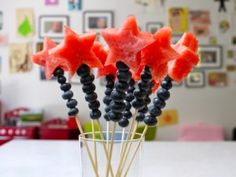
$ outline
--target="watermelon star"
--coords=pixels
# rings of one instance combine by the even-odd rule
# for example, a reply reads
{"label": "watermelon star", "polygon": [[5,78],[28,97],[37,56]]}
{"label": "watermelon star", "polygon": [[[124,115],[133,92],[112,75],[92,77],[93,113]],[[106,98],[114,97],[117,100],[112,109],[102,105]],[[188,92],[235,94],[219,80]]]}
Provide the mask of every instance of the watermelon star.
{"label": "watermelon star", "polygon": [[185,33],[182,37],[173,47],[180,55],[178,58],[168,63],[168,73],[171,78],[177,82],[181,82],[191,71],[193,67],[197,65],[199,61],[199,57],[197,53],[198,47],[198,42],[195,36],[190,33]]}
{"label": "watermelon star", "polygon": [[[109,51],[103,48],[102,44],[98,42],[95,42],[92,49],[95,54],[100,60],[103,65],[105,64]],[[104,67],[98,69],[97,76],[98,77],[106,76],[112,74],[110,75],[116,76],[117,68],[112,64],[113,65],[109,65],[103,66]]]}
{"label": "watermelon star", "polygon": [[110,49],[107,60],[105,64],[106,65],[114,64],[119,61],[121,61],[125,63],[130,69],[134,71],[134,72],[138,70],[140,62],[137,58],[138,53],[144,48],[151,44],[154,40],[151,34],[146,32],[140,32],[137,25],[136,20],[134,16],[129,16],[123,24],[120,29],[116,29],[112,28],[110,29],[106,29],[102,31],[102,35],[108,45]]}
{"label": "watermelon star", "polygon": [[171,47],[171,29],[168,27],[166,27],[161,29],[153,35],[155,42],[150,45],[142,50],[141,55],[141,65],[146,65],[149,67],[152,74],[152,79],[157,83],[163,79],[167,74],[168,68],[168,62],[171,60],[175,59],[179,56],[177,52]]}
{"label": "watermelon star", "polygon": [[57,58],[49,54],[49,50],[50,50],[56,47],[56,43],[49,38],[45,37],[44,40],[43,46],[43,50],[33,55],[32,58],[33,62],[45,68],[45,73],[46,79],[50,79],[52,77],[53,73],[57,67],[61,68],[66,71],[68,70],[68,64],[64,61],[59,58]]}
{"label": "watermelon star", "polygon": [[102,64],[96,56],[92,50],[92,48],[94,41],[96,37],[96,33],[90,33],[78,35],[68,27],[64,26],[65,32],[65,37],[62,43],[60,44],[56,47],[49,51],[51,52],[49,53],[56,57],[62,58],[64,60],[68,62],[69,68],[69,72],[71,76],[72,77],[81,65],[84,64],[88,65],[90,68],[99,67],[97,68],[102,67]]}

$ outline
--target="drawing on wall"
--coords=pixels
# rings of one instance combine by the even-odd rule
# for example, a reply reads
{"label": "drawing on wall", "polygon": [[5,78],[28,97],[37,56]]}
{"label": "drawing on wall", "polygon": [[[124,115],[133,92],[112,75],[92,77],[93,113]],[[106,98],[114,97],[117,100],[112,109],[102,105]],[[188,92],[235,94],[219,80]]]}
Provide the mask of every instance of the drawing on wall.
{"label": "drawing on wall", "polygon": [[236,61],[236,50],[235,49],[231,49],[227,51],[227,57],[228,59]]}
{"label": "drawing on wall", "polygon": [[217,45],[218,41],[216,36],[210,36],[209,39],[209,43],[212,45]]}
{"label": "drawing on wall", "polygon": [[49,6],[50,5],[58,5],[59,1],[60,0],[45,0],[45,5]]}
{"label": "drawing on wall", "polygon": [[175,33],[183,33],[187,31],[188,31],[188,16],[189,12],[187,8],[176,8],[174,7],[169,9],[169,25],[172,29],[174,34]]}
{"label": "drawing on wall", "polygon": [[31,57],[32,55],[32,48],[30,43],[11,43],[9,46],[9,69],[10,73],[22,73],[31,71],[32,67]]}
{"label": "drawing on wall", "polygon": [[46,36],[51,38],[58,39],[62,39],[64,36],[64,28],[62,27],[66,26],[64,25],[69,26],[69,16],[65,15],[56,15],[58,16],[52,15],[43,15],[39,17],[39,37],[42,38],[46,37]]}
{"label": "drawing on wall", "polygon": [[68,10],[70,11],[81,10],[82,8],[82,0],[68,0]]}
{"label": "drawing on wall", "polygon": [[229,30],[230,26],[230,22],[229,21],[225,19],[226,20],[221,20],[219,23],[219,30],[221,33],[225,33]]}
{"label": "drawing on wall", "polygon": [[192,72],[191,72],[185,80],[185,83],[187,88],[201,88],[205,86],[205,73],[202,71],[194,71]]}
{"label": "drawing on wall", "polygon": [[0,30],[4,29],[3,28],[3,13],[4,12],[0,11]]}
{"label": "drawing on wall", "polygon": [[164,110],[160,116],[159,117],[159,122],[158,126],[161,127],[174,125],[178,124],[179,120],[178,122],[178,113],[176,109],[171,109],[169,110]]}
{"label": "drawing on wall", "polygon": [[232,39],[232,45],[236,45],[236,36],[233,36]]}
{"label": "drawing on wall", "polygon": [[147,22],[146,27],[146,31],[150,32],[150,33],[154,34],[161,29],[164,25],[162,22]]}
{"label": "drawing on wall", "polygon": [[208,73],[208,85],[212,87],[226,87],[228,84],[228,78],[227,73],[223,72],[210,72],[212,73]]}
{"label": "drawing on wall", "polygon": [[8,35],[3,33],[1,33],[0,36],[0,46],[6,46],[8,43]]}
{"label": "drawing on wall", "polygon": [[21,37],[32,37],[34,34],[34,10],[30,8],[26,8],[24,9],[16,9],[16,17],[17,35]]}
{"label": "drawing on wall", "polygon": [[193,33],[197,36],[200,37],[207,37],[209,34],[209,27],[211,23],[210,19],[210,15],[209,11],[205,10],[191,10],[190,13],[190,19]]}
{"label": "drawing on wall", "polygon": [[227,65],[226,67],[226,71],[229,72],[235,72],[236,70],[236,65],[234,65],[230,64],[232,65]]}
{"label": "drawing on wall", "polygon": [[229,0],[214,0],[217,2],[218,1],[219,3],[219,7],[218,11],[221,12],[222,11],[226,12],[227,11],[225,3],[226,1],[230,1]]}
{"label": "drawing on wall", "polygon": [[90,32],[92,31],[99,32],[106,28],[110,28],[113,27],[113,17],[114,15],[112,11],[85,11],[83,15],[84,29],[83,31],[86,32]]}

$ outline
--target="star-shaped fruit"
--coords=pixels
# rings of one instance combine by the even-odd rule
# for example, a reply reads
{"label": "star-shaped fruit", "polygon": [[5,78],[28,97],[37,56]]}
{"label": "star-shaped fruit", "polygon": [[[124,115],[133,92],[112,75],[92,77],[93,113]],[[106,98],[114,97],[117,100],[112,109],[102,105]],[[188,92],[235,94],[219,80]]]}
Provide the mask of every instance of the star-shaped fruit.
{"label": "star-shaped fruit", "polygon": [[177,59],[173,60],[168,63],[168,73],[171,78],[177,82],[181,82],[191,71],[193,67],[197,65],[199,61],[199,57],[197,53],[198,47],[198,41],[195,36],[190,33],[185,33],[182,37],[173,47],[180,55]]}
{"label": "star-shaped fruit", "polygon": [[39,53],[34,54],[32,57],[33,62],[45,68],[45,73],[46,79],[50,79],[52,77],[53,73],[57,67],[61,68],[66,71],[68,70],[68,65],[66,61],[62,60],[59,58],[53,56],[49,54],[49,50],[50,50],[56,47],[56,43],[54,41],[47,37],[45,37],[44,40],[43,46],[43,50],[38,52]]}
{"label": "star-shaped fruit", "polygon": [[137,71],[139,67],[140,61],[137,60],[137,55],[141,50],[149,45],[154,42],[154,40],[151,34],[146,32],[140,32],[138,28],[136,20],[134,16],[129,16],[125,21],[121,27],[122,28],[116,29],[112,28],[110,29],[106,29],[102,31],[102,35],[108,45],[110,49],[107,60],[105,64],[105,65],[114,64],[119,61],[121,61],[125,63],[129,68],[135,72]]}
{"label": "star-shaped fruit", "polygon": [[177,58],[179,55],[171,46],[171,29],[168,27],[164,27],[157,32],[153,35],[155,42],[143,49],[141,53],[141,65],[145,65],[149,67],[152,74],[152,79],[157,83],[163,79],[167,74],[168,70],[168,62]]}
{"label": "star-shaped fruit", "polygon": [[60,44],[56,47],[51,50],[50,49],[50,54],[56,57],[62,58],[64,60],[68,62],[70,75],[73,76],[77,70],[82,64],[87,64],[90,68],[99,67],[97,68],[102,67],[102,63],[100,61],[96,56],[92,50],[92,48],[94,41],[96,37],[96,33],[89,33],[78,35],[68,27],[66,26],[64,27],[65,31],[65,37],[62,43]]}
{"label": "star-shaped fruit", "polygon": [[[95,42],[92,48],[92,49],[95,54],[100,60],[103,65],[105,64],[109,51],[103,48],[102,44],[98,42]],[[114,76],[116,76],[117,68],[112,64],[110,65],[103,66],[103,67],[98,69],[97,76],[100,77],[106,76],[110,74]]]}

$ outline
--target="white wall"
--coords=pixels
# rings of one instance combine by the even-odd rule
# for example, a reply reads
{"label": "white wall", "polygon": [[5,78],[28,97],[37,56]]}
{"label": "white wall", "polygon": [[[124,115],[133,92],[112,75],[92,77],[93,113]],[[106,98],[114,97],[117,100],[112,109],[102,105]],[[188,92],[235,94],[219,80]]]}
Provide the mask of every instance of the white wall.
{"label": "white wall", "polygon": [[[47,82],[39,80],[39,68],[35,65],[32,72],[23,74],[9,74],[8,67],[8,47],[0,47],[0,54],[3,58],[1,78],[2,89],[1,97],[3,105],[3,111],[22,106],[38,108],[42,107],[45,111],[46,118],[58,117],[66,117],[66,112],[65,103],[61,98],[61,92],[56,82]],[[218,123],[224,125],[227,130],[227,136],[229,139],[231,132],[231,128],[236,125],[236,108],[236,89],[231,87],[223,89],[218,88],[192,89],[187,89],[183,87],[173,89],[171,98],[167,105],[167,108],[177,108],[179,113],[180,123],[203,121],[211,123]],[[68,12],[67,7],[66,0],[60,0],[59,6],[44,6],[44,0],[4,0],[0,0],[0,9],[4,14],[4,31],[8,33],[10,42],[18,42],[33,41],[34,45],[38,40],[38,16],[43,14],[66,14],[70,15],[70,23],[72,28],[78,32],[82,32],[82,11]],[[167,25],[167,8],[173,6],[178,6],[189,7],[192,9],[206,9],[210,10],[212,23],[212,34],[217,35],[214,31],[217,27],[217,20],[220,16],[217,12],[218,8],[218,4],[213,1],[197,0],[166,0],[166,9],[161,9],[159,5],[151,8],[143,8],[138,5],[134,5],[133,0],[83,0],[83,10],[113,10],[115,14],[115,25],[119,26],[127,15],[132,14],[136,14],[140,25],[144,30],[146,21],[163,21]],[[33,40],[16,38],[15,8],[25,8],[23,7],[35,8],[36,35]],[[88,118],[88,110],[80,86],[73,86],[79,103],[80,113],[81,120]],[[171,140],[176,138],[177,125],[172,127],[160,128],[158,132],[159,139],[164,140],[164,139]],[[230,47],[230,40],[229,36],[218,36],[218,42],[226,47]],[[96,80],[97,86],[97,91],[101,98],[103,94],[103,90]],[[233,2],[227,2],[228,12],[233,13]],[[208,39],[200,39],[202,43],[207,43]]]}

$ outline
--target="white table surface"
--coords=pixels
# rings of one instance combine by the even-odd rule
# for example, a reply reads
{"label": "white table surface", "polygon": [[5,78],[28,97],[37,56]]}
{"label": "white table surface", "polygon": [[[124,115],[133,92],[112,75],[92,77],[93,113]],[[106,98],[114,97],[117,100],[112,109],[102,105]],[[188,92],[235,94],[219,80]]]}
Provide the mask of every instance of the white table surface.
{"label": "white table surface", "polygon": [[[231,142],[205,143],[190,143],[168,142],[152,142],[150,143],[145,143],[144,148],[144,173],[143,177],[236,177],[236,143]],[[78,172],[79,167],[78,148],[78,141],[29,141],[15,140],[0,147],[0,177],[79,177]]]}

